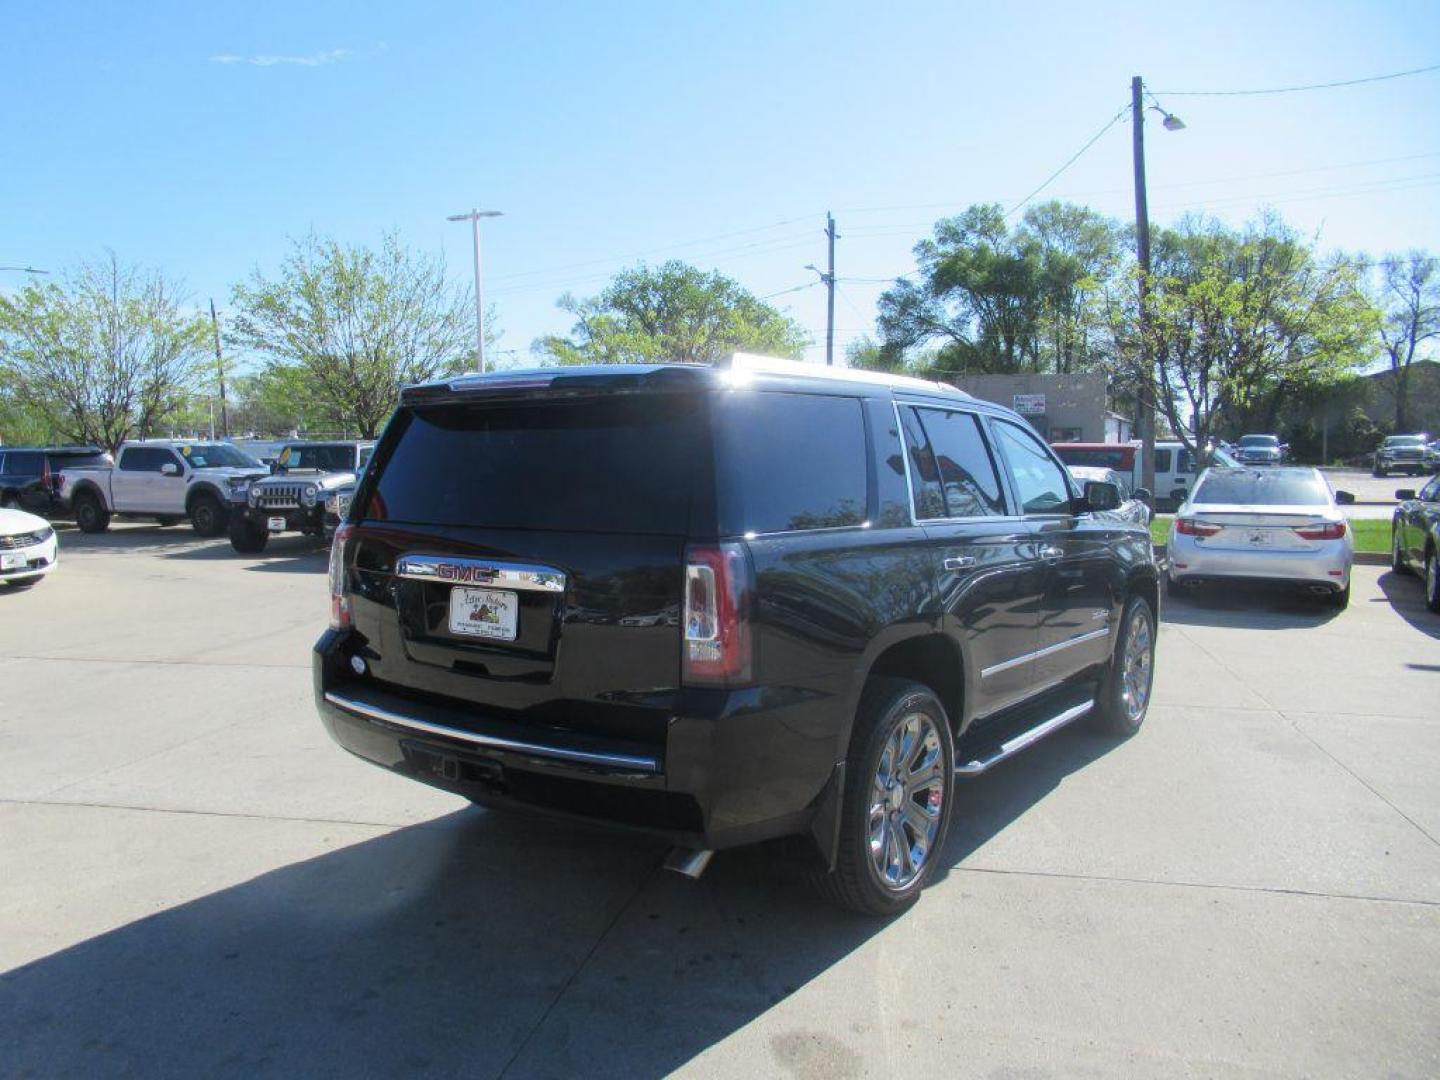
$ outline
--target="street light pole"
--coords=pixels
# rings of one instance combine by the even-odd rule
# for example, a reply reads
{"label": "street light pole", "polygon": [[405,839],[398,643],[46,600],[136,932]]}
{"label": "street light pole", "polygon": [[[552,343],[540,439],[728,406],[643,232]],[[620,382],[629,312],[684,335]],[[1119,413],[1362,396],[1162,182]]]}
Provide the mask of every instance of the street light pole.
{"label": "street light pole", "polygon": [[483,298],[480,233],[480,219],[502,216],[502,212],[493,210],[480,211],[473,209],[468,213],[452,215],[446,219],[452,222],[467,221],[472,222],[474,267],[474,283],[476,318],[477,350],[477,369],[482,375],[486,369],[484,354]]}

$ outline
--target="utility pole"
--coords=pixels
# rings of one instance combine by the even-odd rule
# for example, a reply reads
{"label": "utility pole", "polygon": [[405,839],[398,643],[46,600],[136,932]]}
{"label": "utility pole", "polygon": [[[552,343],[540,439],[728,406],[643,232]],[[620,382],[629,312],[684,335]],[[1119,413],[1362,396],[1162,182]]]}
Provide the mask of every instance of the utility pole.
{"label": "utility pole", "polygon": [[826,285],[828,293],[827,307],[826,366],[833,366],[834,325],[834,309],[836,285],[835,264],[835,242],[838,236],[832,214],[827,211],[827,223],[825,231],[828,244],[828,272],[822,271],[813,264],[807,264],[805,268],[817,273],[822,283]]}
{"label": "utility pole", "polygon": [[[222,437],[229,439],[228,422],[228,413],[226,399],[225,370],[222,353],[218,319],[214,302],[211,297],[210,307],[219,385],[219,391],[221,410]],[[211,424],[213,439],[213,405]]]}
{"label": "utility pole", "polygon": [[827,210],[828,272],[824,277],[828,292],[827,309],[826,366],[833,366],[835,294],[836,288],[835,259],[835,242],[837,238],[835,222],[831,213]]}
{"label": "utility pole", "polygon": [[486,370],[484,354],[483,301],[480,236],[480,219],[502,216],[502,212],[493,210],[481,211],[473,209],[468,213],[448,216],[447,220],[456,222],[469,220],[472,224],[474,267],[474,283],[476,318],[477,350],[477,369],[482,375]]}
{"label": "utility pole", "polygon": [[1152,500],[1159,501],[1155,489],[1155,412],[1154,367],[1150,345],[1148,299],[1151,264],[1143,130],[1144,115],[1142,78],[1137,75],[1132,78],[1132,120],[1136,231],[1136,251],[1139,270],[1138,285],[1139,371],[1136,425],[1142,440],[1142,462],[1140,486],[1151,492]]}

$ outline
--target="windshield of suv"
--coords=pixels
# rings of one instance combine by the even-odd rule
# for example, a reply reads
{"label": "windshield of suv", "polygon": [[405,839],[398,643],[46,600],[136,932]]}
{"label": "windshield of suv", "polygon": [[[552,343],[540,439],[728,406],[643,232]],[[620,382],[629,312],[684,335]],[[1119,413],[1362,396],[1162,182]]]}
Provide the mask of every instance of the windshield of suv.
{"label": "windshield of suv", "polygon": [[379,475],[373,493],[358,520],[478,527],[685,535],[689,525],[691,492],[703,484],[699,432],[704,431],[703,402],[694,395],[658,394],[519,404],[463,403],[405,408],[397,415],[387,436],[388,459],[378,460]]}
{"label": "windshield of suv", "polygon": [[286,470],[316,470],[328,472],[350,472],[355,470],[356,455],[354,446],[343,444],[316,446],[288,446],[281,454],[277,463]]}
{"label": "windshield of suv", "polygon": [[1244,435],[1239,441],[1240,447],[1277,447],[1279,444],[1278,438],[1270,435]]}
{"label": "windshield of suv", "polygon": [[1285,505],[1308,506],[1323,505],[1330,501],[1329,490],[1324,480],[1313,470],[1279,470],[1268,468],[1263,471],[1243,469],[1213,471],[1207,474],[1192,496],[1192,503],[1209,505],[1226,504],[1280,506]]}
{"label": "windshield of suv", "polygon": [[1387,447],[1420,447],[1425,445],[1425,437],[1422,435],[1405,435],[1403,436],[1392,436],[1385,439],[1383,445]]}
{"label": "windshield of suv", "polygon": [[201,443],[183,445],[176,448],[181,455],[195,468],[262,468],[259,462],[232,445],[223,443]]}

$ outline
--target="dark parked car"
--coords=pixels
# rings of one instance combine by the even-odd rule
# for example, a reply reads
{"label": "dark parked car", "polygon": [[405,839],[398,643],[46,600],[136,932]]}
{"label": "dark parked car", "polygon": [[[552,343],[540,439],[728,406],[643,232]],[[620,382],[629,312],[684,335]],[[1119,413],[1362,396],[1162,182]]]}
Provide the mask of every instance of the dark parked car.
{"label": "dark parked car", "polygon": [[54,446],[50,447],[0,447],[0,508],[18,509],[45,517],[52,517],[64,510],[60,497],[60,475],[66,467],[101,467],[112,464],[110,455],[100,448],[91,446]]}
{"label": "dark parked car", "polygon": [[1076,485],[1052,451],[1018,415],[938,383],[738,356],[731,367],[672,365],[557,369],[467,377],[406,389],[335,539],[331,556],[332,625],[313,650],[316,703],[330,734],[346,749],[384,767],[488,805],[542,808],[662,833],[678,845],[668,865],[697,876],[715,849],[793,835],[808,839],[823,890],[842,905],[880,915],[905,909],[936,869],[958,784],[1082,716],[1123,735],[1139,729],[1149,702],[1160,595],[1148,530],[1112,516],[1120,496],[1111,484]]}
{"label": "dark parked car", "polygon": [[1400,489],[1394,494],[1399,501],[1392,519],[1392,569],[1398,573],[1420,572],[1423,578],[1426,602],[1430,611],[1440,613],[1440,476],[1436,476],[1418,492],[1413,489]]}

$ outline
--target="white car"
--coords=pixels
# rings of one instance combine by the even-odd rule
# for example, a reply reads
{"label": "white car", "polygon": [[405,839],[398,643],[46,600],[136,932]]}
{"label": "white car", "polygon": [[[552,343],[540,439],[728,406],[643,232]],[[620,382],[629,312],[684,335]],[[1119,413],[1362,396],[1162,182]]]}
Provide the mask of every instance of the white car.
{"label": "white car", "polygon": [[58,541],[54,530],[46,520],[23,511],[12,509],[0,509],[0,580],[13,588],[26,588],[36,583],[56,566],[58,551]]}
{"label": "white car", "polygon": [[1204,584],[1272,584],[1300,588],[1341,608],[1348,606],[1354,551],[1353,532],[1340,506],[1354,502],[1349,492],[1334,492],[1322,473],[1310,467],[1269,466],[1262,468],[1206,468],[1172,521],[1168,541],[1167,587],[1172,591]]}

